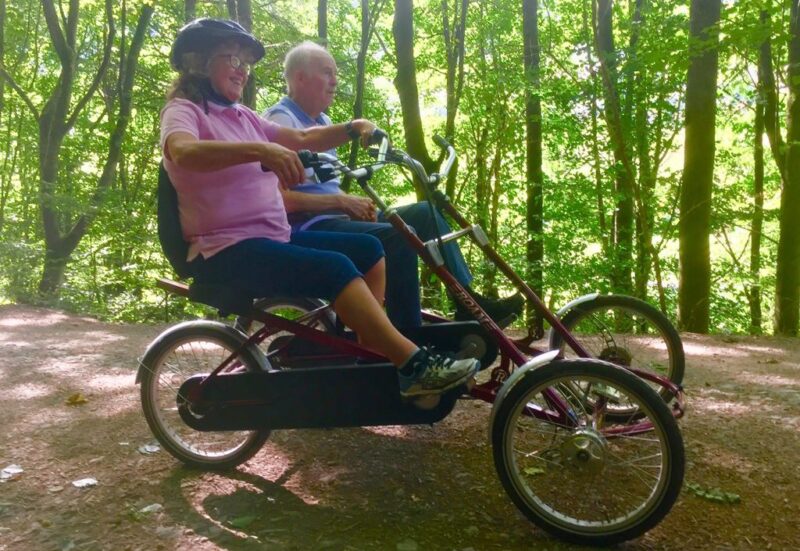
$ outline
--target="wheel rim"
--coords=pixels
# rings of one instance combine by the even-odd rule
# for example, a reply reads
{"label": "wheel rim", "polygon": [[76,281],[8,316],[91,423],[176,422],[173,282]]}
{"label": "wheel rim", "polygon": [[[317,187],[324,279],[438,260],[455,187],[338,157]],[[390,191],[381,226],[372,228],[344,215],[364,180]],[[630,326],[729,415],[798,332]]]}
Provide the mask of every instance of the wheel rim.
{"label": "wheel rim", "polygon": [[[644,415],[652,422],[653,415],[649,408],[618,383],[588,375],[580,377],[567,377],[553,380],[532,389],[520,399],[509,418],[506,426],[504,458],[511,482],[520,498],[541,517],[567,531],[587,535],[617,533],[632,527],[646,518],[662,499],[667,482],[670,461],[664,430],[658,423],[652,423],[654,429],[646,433],[630,430],[629,419],[619,420],[599,404],[606,402],[606,393],[621,396],[636,407],[637,415]],[[525,412],[541,409],[550,409],[543,393],[550,384],[561,398],[570,405],[578,424],[570,429],[529,415]]]}
{"label": "wheel rim", "polygon": [[[667,334],[647,316],[634,309],[619,305],[598,308],[582,313],[569,327],[571,333],[591,356],[627,368],[634,368],[674,380],[673,365],[674,351],[670,350],[670,342]],[[649,381],[645,382],[665,399],[671,398],[671,394],[656,383]],[[569,346],[563,346],[565,358],[577,358],[577,355]],[[624,414],[629,410],[622,408],[619,413]]]}
{"label": "wheel rim", "polygon": [[[246,446],[259,434],[255,431],[220,431],[206,432],[193,430],[184,423],[178,411],[178,401],[182,399],[178,394],[178,390],[185,380],[192,376],[209,373],[234,351],[229,345],[218,339],[206,336],[202,337],[195,336],[175,342],[155,363],[150,381],[151,409],[155,421],[161,428],[164,435],[179,453],[197,461],[211,463],[224,460],[235,455]],[[247,368],[240,363],[234,362],[229,371]]]}

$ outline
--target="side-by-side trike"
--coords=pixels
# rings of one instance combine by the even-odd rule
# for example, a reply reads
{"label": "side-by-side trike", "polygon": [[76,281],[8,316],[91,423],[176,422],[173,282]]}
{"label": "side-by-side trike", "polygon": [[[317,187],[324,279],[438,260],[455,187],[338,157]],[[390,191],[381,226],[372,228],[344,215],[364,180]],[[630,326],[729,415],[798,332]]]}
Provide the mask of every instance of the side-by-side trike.
{"label": "side-by-side trike", "polygon": [[[611,544],[637,537],[656,525],[669,512],[681,489],[684,471],[684,447],[676,420],[684,413],[682,344],[670,322],[654,308],[631,297],[588,295],[553,313],[495,251],[479,226],[468,223],[436,187],[454,163],[456,151],[440,137],[435,141],[449,153],[442,173],[428,175],[419,162],[400,150],[392,149],[384,135],[371,163],[352,170],[331,156],[304,152],[300,158],[323,180],[339,174],[351,175],[454,295],[474,315],[476,321],[454,322],[428,313],[422,326],[404,331],[416,344],[480,359],[482,371],[475,381],[436,396],[404,400],[399,392],[396,368],[379,354],[360,345],[353,334],[339,325],[328,304],[309,297],[249,297],[234,288],[159,281],[160,287],[238,317],[236,326],[210,321],[183,322],[166,330],[148,347],[137,374],[144,413],[149,426],[165,450],[188,465],[210,469],[232,468],[254,456],[275,429],[431,424],[444,419],[464,395],[493,403],[489,429],[495,466],[504,488],[517,507],[534,523],[560,538],[583,544]],[[442,243],[468,235],[509,279],[552,327],[545,348],[535,348],[532,336],[512,340],[493,322],[448,271],[442,252]],[[460,226],[458,230],[423,243],[392,208],[388,208],[368,184],[375,171],[390,164],[407,169],[428,189],[431,208],[439,208]],[[159,222],[178,215],[173,189],[162,167],[159,181]]]}

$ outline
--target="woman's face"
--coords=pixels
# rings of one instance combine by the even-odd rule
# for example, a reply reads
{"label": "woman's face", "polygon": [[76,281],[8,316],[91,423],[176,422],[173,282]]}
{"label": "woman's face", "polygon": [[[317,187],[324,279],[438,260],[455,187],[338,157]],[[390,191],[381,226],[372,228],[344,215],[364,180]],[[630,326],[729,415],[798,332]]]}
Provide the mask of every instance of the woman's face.
{"label": "woman's face", "polygon": [[216,48],[209,59],[208,72],[211,85],[215,92],[233,102],[238,101],[241,97],[248,78],[253,57],[249,49],[243,48],[237,43],[225,43]]}

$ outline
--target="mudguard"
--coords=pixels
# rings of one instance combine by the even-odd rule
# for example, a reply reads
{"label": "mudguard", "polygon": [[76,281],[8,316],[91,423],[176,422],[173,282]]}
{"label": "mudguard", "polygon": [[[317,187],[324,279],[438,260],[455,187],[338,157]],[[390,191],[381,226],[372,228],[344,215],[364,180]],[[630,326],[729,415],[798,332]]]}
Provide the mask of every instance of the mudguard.
{"label": "mudguard", "polygon": [[[147,356],[151,349],[159,345],[162,340],[169,337],[173,333],[184,328],[189,325],[201,323],[217,326],[220,329],[228,333],[244,345],[248,337],[245,334],[231,326],[219,322],[211,321],[203,321],[194,320],[190,321],[186,321],[170,327],[157,336],[148,347],[145,353],[139,360],[139,365],[135,380],[135,384],[140,384],[143,372],[146,368],[142,362],[141,359]],[[262,371],[270,371],[271,367],[268,361],[264,356],[263,352],[255,345],[250,345],[248,349],[253,357],[259,362],[259,366]]]}
{"label": "mudguard", "polygon": [[[580,305],[596,300],[600,295],[600,293],[591,293],[576,298],[561,307],[554,315],[559,319],[563,319],[564,315],[569,311]],[[553,329],[551,328],[548,333],[548,342],[549,348],[553,348],[552,340],[554,335]]]}
{"label": "mudguard", "polygon": [[503,384],[494,402],[489,422],[489,437],[491,443],[491,433],[495,417],[500,405],[512,387],[518,383],[528,372],[545,365],[556,359],[560,354],[560,350],[551,350],[536,356],[515,370]]}

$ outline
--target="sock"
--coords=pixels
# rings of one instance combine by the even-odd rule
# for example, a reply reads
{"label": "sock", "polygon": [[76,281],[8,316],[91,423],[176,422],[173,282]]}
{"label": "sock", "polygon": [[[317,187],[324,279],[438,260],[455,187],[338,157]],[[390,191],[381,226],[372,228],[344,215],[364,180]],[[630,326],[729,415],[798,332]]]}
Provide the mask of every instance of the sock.
{"label": "sock", "polygon": [[399,373],[404,376],[410,376],[414,374],[415,370],[413,361],[417,355],[421,350],[419,347],[399,366]]}

